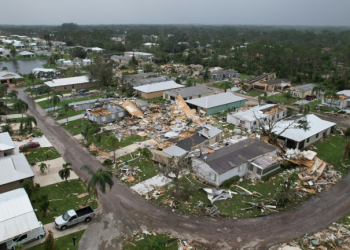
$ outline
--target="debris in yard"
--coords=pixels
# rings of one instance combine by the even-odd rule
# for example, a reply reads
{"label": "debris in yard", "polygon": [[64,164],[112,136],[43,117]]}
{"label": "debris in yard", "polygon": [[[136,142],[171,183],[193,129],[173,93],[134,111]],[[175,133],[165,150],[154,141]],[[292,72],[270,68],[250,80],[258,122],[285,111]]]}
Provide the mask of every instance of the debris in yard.
{"label": "debris in yard", "polygon": [[77,198],[81,198],[85,197],[90,193],[87,192],[77,195]]}
{"label": "debris in yard", "polygon": [[[243,210],[249,210],[255,208],[256,208],[262,212],[264,214],[270,214],[272,212],[278,213],[277,207],[275,205],[267,204],[266,204],[263,202],[256,203],[252,202],[246,202],[244,201],[241,203],[246,204],[251,206],[249,207],[240,209]],[[268,202],[271,203],[273,202]]]}
{"label": "debris in yard", "polygon": [[212,204],[216,201],[230,199],[233,197],[232,194],[238,194],[235,192],[231,191],[228,189],[223,189],[219,190],[212,188],[203,188],[203,189],[207,194],[207,196],[209,200],[211,203]]}

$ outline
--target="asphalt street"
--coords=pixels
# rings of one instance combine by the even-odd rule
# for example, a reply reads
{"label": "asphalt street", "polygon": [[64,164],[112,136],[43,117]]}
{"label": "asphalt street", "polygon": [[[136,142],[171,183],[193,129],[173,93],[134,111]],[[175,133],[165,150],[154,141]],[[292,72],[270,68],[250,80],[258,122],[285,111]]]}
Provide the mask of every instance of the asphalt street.
{"label": "asphalt street", "polygon": [[[198,216],[184,215],[165,207],[157,206],[147,201],[114,177],[115,186],[105,194],[99,193],[99,198],[103,211],[101,215],[91,223],[79,245],[79,249],[120,249],[125,235],[141,228],[149,228],[159,232],[167,232],[182,238],[188,239],[192,238],[196,241],[201,242],[213,249],[264,249],[281,242],[285,242],[297,237],[316,232],[324,228],[350,211],[350,176],[347,175],[335,186],[331,190],[312,197],[296,209],[265,217],[245,219],[211,218]],[[27,96],[19,89],[19,97],[28,103],[29,107],[28,113],[36,117],[38,126],[66,161],[72,163],[74,171],[85,181],[89,178],[88,174],[80,169],[82,165],[89,165],[94,170],[104,167],[86,149],[55,121],[45,113],[43,109]]]}

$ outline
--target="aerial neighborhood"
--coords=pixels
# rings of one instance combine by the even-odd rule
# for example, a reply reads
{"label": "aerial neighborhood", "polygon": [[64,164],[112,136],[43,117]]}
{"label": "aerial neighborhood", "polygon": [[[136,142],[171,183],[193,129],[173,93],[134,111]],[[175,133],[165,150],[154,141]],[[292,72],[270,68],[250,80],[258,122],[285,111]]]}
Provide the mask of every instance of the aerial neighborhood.
{"label": "aerial neighborhood", "polygon": [[[255,218],[257,228],[270,227],[275,217],[295,211],[296,216],[311,205],[316,209],[332,196],[331,206],[339,206],[339,212],[314,230],[282,237],[252,249],[266,249],[266,245],[281,249],[347,249],[350,225],[346,199],[343,206],[339,197],[348,196],[347,177],[350,160],[350,58],[339,54],[340,47],[349,54],[349,48],[341,44],[350,43],[348,30],[329,33],[316,29],[313,42],[305,39],[302,44],[293,46],[280,37],[288,33],[293,44],[310,31],[235,27],[215,26],[192,27],[115,25],[109,26],[81,26],[72,22],[55,27],[0,27],[0,249],[239,249],[243,243],[228,240],[222,247],[213,239],[225,238],[229,230]],[[207,241],[193,234],[192,227],[208,236]],[[343,43],[335,43],[336,38],[345,39]],[[213,236],[208,233],[209,227],[213,229]],[[164,221],[164,228],[157,227]],[[316,44],[318,49],[309,49]],[[221,225],[216,228],[213,221]]]}

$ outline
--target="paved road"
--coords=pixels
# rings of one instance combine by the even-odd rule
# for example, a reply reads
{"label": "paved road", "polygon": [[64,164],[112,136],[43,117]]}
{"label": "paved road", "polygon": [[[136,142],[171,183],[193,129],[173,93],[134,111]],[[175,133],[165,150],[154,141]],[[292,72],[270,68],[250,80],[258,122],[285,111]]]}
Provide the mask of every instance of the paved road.
{"label": "paved road", "polygon": [[[262,218],[242,219],[209,218],[198,216],[183,215],[164,207],[154,205],[146,200],[116,179],[113,188],[105,194],[99,194],[99,200],[103,208],[102,215],[97,218],[86,231],[80,243],[80,249],[120,249],[125,235],[141,228],[150,228],[160,232],[168,232],[187,239],[192,238],[214,249],[266,249],[270,246],[318,231],[350,211],[350,175],[348,175],[328,192],[324,192],[312,198],[296,209]],[[25,95],[23,91],[19,91],[19,97],[29,104],[29,113],[35,116],[38,122],[38,126],[61,154],[65,161],[72,163],[74,171],[85,181],[89,176],[79,168],[85,164],[90,165],[94,170],[103,166],[80,144],[54,121],[37,105]]]}

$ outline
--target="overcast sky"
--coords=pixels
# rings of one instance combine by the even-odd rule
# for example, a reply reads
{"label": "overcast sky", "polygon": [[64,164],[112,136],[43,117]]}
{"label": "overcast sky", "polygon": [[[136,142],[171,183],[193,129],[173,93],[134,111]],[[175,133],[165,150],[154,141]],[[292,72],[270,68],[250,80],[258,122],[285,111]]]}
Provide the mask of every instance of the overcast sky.
{"label": "overcast sky", "polygon": [[350,26],[350,0],[231,0],[101,0],[97,1],[87,0],[60,0],[56,1],[48,0],[3,0],[1,5],[0,24],[24,24],[59,25],[65,22],[72,22],[80,24],[237,24],[260,25],[315,25]]}

